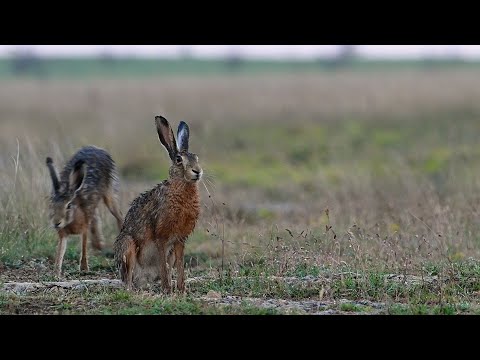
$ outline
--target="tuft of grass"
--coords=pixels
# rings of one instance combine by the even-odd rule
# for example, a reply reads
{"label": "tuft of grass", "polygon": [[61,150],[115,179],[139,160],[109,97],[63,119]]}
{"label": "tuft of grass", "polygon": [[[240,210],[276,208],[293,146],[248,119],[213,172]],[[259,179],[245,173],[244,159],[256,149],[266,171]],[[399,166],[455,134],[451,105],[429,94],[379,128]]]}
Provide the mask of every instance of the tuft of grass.
{"label": "tuft of grass", "polygon": [[349,303],[343,303],[340,305],[340,309],[341,311],[350,312],[361,312],[365,311],[365,307],[357,304]]}
{"label": "tuft of grass", "polygon": [[408,305],[399,304],[395,304],[388,308],[388,313],[392,315],[455,315],[465,311],[467,310],[460,310],[454,305],[442,305],[430,306],[422,304]]}

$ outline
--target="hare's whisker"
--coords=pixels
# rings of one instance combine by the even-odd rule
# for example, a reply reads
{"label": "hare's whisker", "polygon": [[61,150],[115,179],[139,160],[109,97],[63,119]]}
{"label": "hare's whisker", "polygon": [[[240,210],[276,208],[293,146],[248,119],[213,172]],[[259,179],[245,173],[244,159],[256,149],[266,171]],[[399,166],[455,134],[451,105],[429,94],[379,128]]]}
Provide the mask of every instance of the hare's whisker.
{"label": "hare's whisker", "polygon": [[215,183],[214,183],[210,180],[209,179],[205,179],[205,182],[213,189],[215,189],[216,186]]}

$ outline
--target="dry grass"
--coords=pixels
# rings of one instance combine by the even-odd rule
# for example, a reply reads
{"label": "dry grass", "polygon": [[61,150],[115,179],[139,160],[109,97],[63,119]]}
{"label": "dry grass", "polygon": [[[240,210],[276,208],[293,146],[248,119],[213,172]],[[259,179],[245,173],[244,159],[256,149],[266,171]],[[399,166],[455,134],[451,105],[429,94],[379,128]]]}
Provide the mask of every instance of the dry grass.
{"label": "dry grass", "polygon": [[[0,260],[10,263],[22,258],[53,256],[56,236],[48,226],[46,200],[51,186],[44,160],[48,154],[60,165],[80,146],[88,143],[104,147],[111,152],[121,171],[122,209],[125,213],[133,197],[166,177],[168,162],[153,127],[154,114],[163,114],[176,125],[182,118],[191,124],[191,150],[199,154],[209,178],[205,183],[212,197],[202,188],[204,209],[201,220],[187,247],[191,275],[201,272],[218,273],[222,256],[222,238],[225,244],[225,270],[235,275],[251,271],[269,275],[315,274],[324,269],[352,269],[366,273],[370,271],[418,274],[447,271],[451,264],[479,257],[478,217],[480,150],[476,134],[480,129],[480,86],[476,70],[443,71],[347,72],[319,74],[191,77],[135,80],[49,81],[5,81],[0,84],[0,242]],[[104,210],[104,227],[107,241],[111,244],[116,234],[113,218]]]}

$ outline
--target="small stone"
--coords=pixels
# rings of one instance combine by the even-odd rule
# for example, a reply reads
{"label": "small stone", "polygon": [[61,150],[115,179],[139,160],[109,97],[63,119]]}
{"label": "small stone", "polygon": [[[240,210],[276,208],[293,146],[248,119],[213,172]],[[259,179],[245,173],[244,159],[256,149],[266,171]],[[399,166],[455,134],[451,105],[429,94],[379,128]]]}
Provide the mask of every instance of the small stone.
{"label": "small stone", "polygon": [[207,292],[206,298],[213,299],[221,299],[222,297],[222,295],[218,292],[211,290]]}

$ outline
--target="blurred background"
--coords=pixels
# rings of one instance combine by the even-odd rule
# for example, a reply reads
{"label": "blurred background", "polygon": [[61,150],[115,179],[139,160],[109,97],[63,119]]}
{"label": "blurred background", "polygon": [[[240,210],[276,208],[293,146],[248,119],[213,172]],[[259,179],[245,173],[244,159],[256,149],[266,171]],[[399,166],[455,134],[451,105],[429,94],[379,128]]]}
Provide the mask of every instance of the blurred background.
{"label": "blurred background", "polygon": [[[79,147],[90,143],[109,150],[120,170],[122,210],[126,215],[130,201],[168,176],[169,159],[155,132],[154,115],[163,114],[175,128],[182,119],[189,123],[191,135],[190,150],[198,154],[206,173],[202,189],[203,216],[187,247],[187,254],[196,264],[213,264],[224,254],[229,263],[238,264],[255,251],[265,255],[268,261],[276,262],[280,255],[266,256],[273,249],[292,255],[292,262],[305,261],[317,264],[362,263],[380,259],[386,267],[448,258],[460,259],[478,254],[480,229],[478,217],[480,158],[480,46],[462,45],[159,45],[0,45],[0,260],[11,261],[26,256],[53,256],[57,237],[48,222],[47,200],[52,187],[44,159],[51,155],[59,169]],[[112,216],[103,210],[104,228],[107,243],[112,244],[117,233]],[[78,255],[78,241],[68,245],[72,259]]]}

